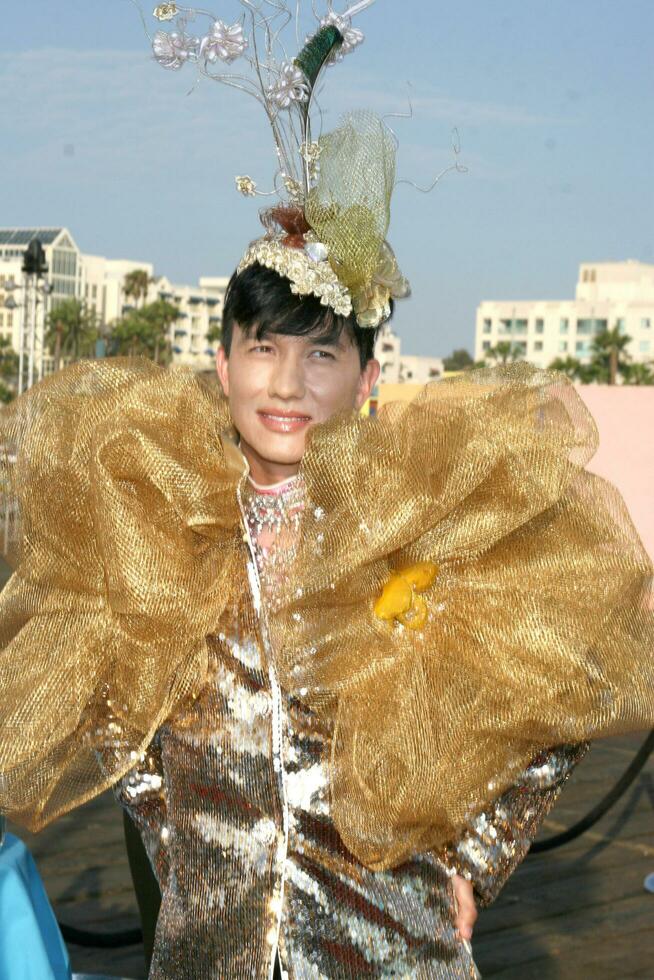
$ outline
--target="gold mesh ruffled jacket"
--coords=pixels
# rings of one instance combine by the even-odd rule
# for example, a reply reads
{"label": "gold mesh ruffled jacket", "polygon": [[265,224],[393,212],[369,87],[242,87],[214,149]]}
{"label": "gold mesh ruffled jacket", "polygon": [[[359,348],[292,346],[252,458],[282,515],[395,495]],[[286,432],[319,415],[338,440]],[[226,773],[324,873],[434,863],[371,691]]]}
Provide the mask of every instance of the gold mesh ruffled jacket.
{"label": "gold mesh ruffled jacket", "polygon": [[[474,372],[426,387],[412,403],[391,406],[376,419],[338,418],[314,429],[298,478],[273,498],[250,487],[243,458],[229,437],[229,417],[223,400],[185,371],[164,371],[142,361],[76,365],[40,384],[3,416],[4,467],[21,532],[14,576],[1,595],[1,809],[35,829],[111,784],[140,827],[163,891],[152,977],[266,977],[277,947],[289,977],[475,977],[470,945],[455,942],[451,871],[471,877],[481,902],[490,902],[521,857],[566,778],[593,738],[646,728],[654,722],[652,567],[616,489],[584,469],[598,438],[592,420],[566,378],[523,365]],[[420,629],[375,615],[378,597],[395,573],[423,561],[438,571],[421,596],[427,612]]]}

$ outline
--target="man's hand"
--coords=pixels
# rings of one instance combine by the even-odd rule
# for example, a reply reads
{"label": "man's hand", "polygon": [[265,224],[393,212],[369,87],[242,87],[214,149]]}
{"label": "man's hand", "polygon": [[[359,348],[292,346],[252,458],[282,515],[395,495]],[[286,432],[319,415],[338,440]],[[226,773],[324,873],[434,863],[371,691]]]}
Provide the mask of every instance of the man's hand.
{"label": "man's hand", "polygon": [[455,926],[462,938],[469,940],[472,936],[474,924],[478,916],[471,882],[459,875],[454,875],[452,879],[456,904]]}

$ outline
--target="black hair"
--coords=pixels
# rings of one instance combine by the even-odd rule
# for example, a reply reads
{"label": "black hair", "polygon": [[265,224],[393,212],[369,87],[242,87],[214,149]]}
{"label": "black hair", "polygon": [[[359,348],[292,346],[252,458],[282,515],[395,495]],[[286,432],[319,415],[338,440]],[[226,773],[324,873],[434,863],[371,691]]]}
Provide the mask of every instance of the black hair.
{"label": "black hair", "polygon": [[248,335],[253,330],[258,341],[268,334],[280,334],[294,336],[312,336],[317,342],[336,345],[344,331],[357,348],[362,371],[374,355],[374,346],[379,329],[358,327],[354,313],[347,316],[337,314],[313,295],[299,296],[292,293],[289,280],[275,271],[256,263],[239,272],[233,274],[227,287],[223,309],[221,341],[225,352],[229,356],[235,322]]}

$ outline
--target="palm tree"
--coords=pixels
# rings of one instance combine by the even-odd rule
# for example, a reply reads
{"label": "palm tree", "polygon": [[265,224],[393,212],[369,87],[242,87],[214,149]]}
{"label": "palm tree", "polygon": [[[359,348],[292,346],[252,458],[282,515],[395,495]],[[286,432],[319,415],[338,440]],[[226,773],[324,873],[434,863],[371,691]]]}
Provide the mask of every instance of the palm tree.
{"label": "palm tree", "polygon": [[112,325],[110,339],[113,354],[125,354],[132,357],[141,354],[147,354],[150,336],[150,323],[142,316],[140,311],[130,311]]}
{"label": "palm tree", "polygon": [[523,357],[523,350],[518,346],[513,344],[509,341],[499,341],[495,346],[486,351],[487,356],[496,363],[506,364],[508,360],[516,361]]}
{"label": "palm tree", "polygon": [[81,301],[75,298],[70,298],[57,303],[48,314],[46,325],[46,342],[53,350],[55,372],[59,369],[62,356],[69,355],[75,360],[91,353],[98,335],[97,315]]}
{"label": "palm tree", "polygon": [[178,307],[162,299],[159,299],[141,309],[140,314],[149,325],[149,345],[152,349],[155,363],[159,363],[161,351],[168,352],[170,327],[181,317]]}
{"label": "palm tree", "polygon": [[625,365],[622,370],[625,383],[637,385],[654,385],[654,372],[653,368],[654,362],[648,363],[637,363]]}
{"label": "palm tree", "polygon": [[586,370],[587,366],[582,364],[579,360],[569,355],[564,358],[557,357],[549,363],[548,369],[560,372],[573,380],[585,381],[588,374]]}
{"label": "palm tree", "polygon": [[594,336],[591,348],[591,365],[596,368],[597,380],[602,380],[611,385],[616,385],[618,373],[627,366],[630,358],[627,348],[632,338],[626,334],[621,333],[617,322],[615,327],[611,329],[604,329]]}
{"label": "palm tree", "polygon": [[12,400],[15,394],[17,376],[18,372],[18,356],[14,350],[11,342],[8,337],[2,336],[0,340],[0,402],[6,403]]}
{"label": "palm tree", "polygon": [[150,283],[153,281],[145,269],[135,269],[127,273],[124,279],[123,292],[126,298],[133,298],[137,306],[145,301]]}

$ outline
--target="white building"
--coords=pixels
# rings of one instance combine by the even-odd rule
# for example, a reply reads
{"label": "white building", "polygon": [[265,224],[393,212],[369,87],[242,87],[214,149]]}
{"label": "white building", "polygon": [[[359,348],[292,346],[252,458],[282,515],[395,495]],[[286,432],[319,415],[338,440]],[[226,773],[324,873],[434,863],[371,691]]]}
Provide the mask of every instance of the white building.
{"label": "white building", "polygon": [[[32,240],[37,237],[43,246],[48,269],[46,279],[51,289],[49,294],[39,293],[39,303],[44,303],[44,308],[38,312],[45,317],[54,304],[72,297],[82,298],[82,270],[81,253],[69,231],[65,228],[2,228],[0,232],[0,335],[11,338],[15,352],[18,352],[23,309],[22,293],[23,287],[22,265],[25,251]],[[16,303],[12,310],[5,305],[10,296]],[[14,284],[18,288],[6,289],[7,284]]]}
{"label": "white building", "polygon": [[177,306],[179,310],[179,320],[171,326],[170,339],[173,363],[187,365],[198,371],[213,370],[218,342],[208,339],[212,330],[221,326],[224,299],[229,277],[200,277],[197,286],[172,284],[167,278],[161,277],[152,286],[148,300],[163,299]]}
{"label": "white building", "polygon": [[400,372],[399,381],[414,384],[422,385],[440,378],[444,375],[443,360],[440,358],[422,356],[402,355],[400,361]]}
{"label": "white building", "polygon": [[400,379],[400,356],[401,342],[399,337],[393,333],[390,324],[384,324],[378,335],[375,348],[375,357],[380,363],[381,367],[379,383],[397,383]]}
{"label": "white building", "polygon": [[[38,238],[43,245],[48,266],[47,280],[53,292],[43,296],[44,316],[60,301],[76,297],[95,312],[100,328],[108,328],[127,312],[134,308],[134,298],[125,296],[124,285],[127,275],[136,270],[144,270],[151,281],[144,302],[149,303],[161,298],[179,307],[180,318],[171,328],[169,337],[173,363],[186,364],[199,371],[213,369],[216,344],[208,339],[211,330],[221,325],[224,298],[228,277],[201,277],[196,286],[173,284],[167,277],[155,277],[152,263],[127,259],[110,259],[103,256],[82,254],[67,228],[0,228],[0,336],[8,336],[17,352],[23,308],[21,298],[23,282],[22,265],[24,252],[32,238]],[[15,307],[11,310],[4,305],[10,294],[15,301]],[[52,358],[46,355],[45,371],[52,370]]]}
{"label": "white building", "polygon": [[442,358],[406,355],[401,354],[401,339],[393,333],[390,324],[384,324],[378,336],[375,349],[375,355],[381,366],[379,384],[409,383],[416,384],[424,384],[442,377],[444,372]]}
{"label": "white building", "polygon": [[626,350],[634,362],[647,362],[654,356],[654,266],[629,260],[615,263],[585,263],[581,265],[574,300],[502,301],[483,301],[477,309],[475,339],[475,360],[482,360],[499,341],[509,341],[520,350],[521,356],[538,367],[546,367],[556,358],[570,356],[584,363],[590,362],[592,337],[602,330],[617,327],[632,339]]}
{"label": "white building", "polygon": [[[18,352],[22,309],[18,289],[22,287],[22,259],[14,258],[0,258],[0,337],[9,339],[14,350]],[[15,308],[4,305],[8,300],[17,303]]]}
{"label": "white building", "polygon": [[87,306],[96,313],[100,326],[109,327],[129,309],[133,307],[133,299],[125,296],[124,289],[125,278],[130,273],[137,270],[145,271],[152,281],[154,268],[151,263],[125,259],[110,259],[100,256],[84,254],[82,258],[82,296]]}

